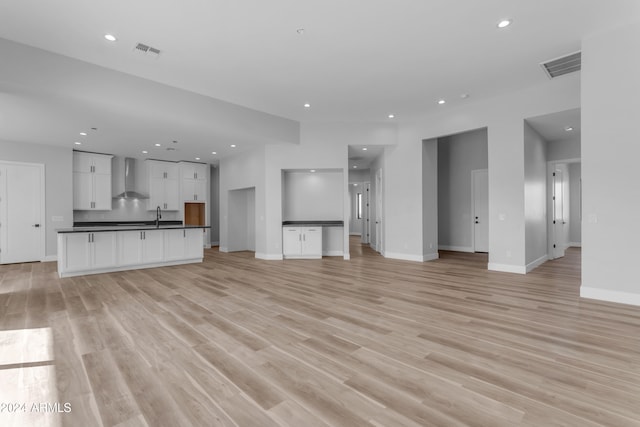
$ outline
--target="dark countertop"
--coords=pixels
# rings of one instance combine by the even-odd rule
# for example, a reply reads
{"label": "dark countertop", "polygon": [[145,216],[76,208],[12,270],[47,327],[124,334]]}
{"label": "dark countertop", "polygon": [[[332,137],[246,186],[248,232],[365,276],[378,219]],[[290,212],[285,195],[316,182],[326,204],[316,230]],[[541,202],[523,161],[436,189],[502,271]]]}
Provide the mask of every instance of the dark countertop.
{"label": "dark countertop", "polygon": [[197,228],[208,229],[212,227],[208,226],[203,226],[183,225],[181,221],[160,221],[159,227],[155,225],[155,221],[117,221],[115,222],[76,222],[73,227],[57,229],[58,233],[100,232],[117,231],[140,231],[158,229],[188,229]]}
{"label": "dark countertop", "polygon": [[305,220],[303,221],[283,221],[281,226],[308,226],[337,227],[344,227],[344,221],[338,220]]}

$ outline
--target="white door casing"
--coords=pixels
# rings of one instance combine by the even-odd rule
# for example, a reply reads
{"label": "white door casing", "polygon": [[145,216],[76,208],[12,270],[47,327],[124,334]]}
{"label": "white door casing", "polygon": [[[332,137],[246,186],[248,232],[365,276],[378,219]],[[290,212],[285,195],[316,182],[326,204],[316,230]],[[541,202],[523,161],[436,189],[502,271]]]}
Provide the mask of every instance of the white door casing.
{"label": "white door casing", "polygon": [[552,226],[551,259],[563,257],[565,255],[566,239],[565,226],[566,222],[564,213],[565,209],[564,175],[562,170],[557,169],[552,172],[551,180],[552,182]]}
{"label": "white door casing", "polygon": [[366,181],[363,185],[363,207],[362,230],[361,243],[365,244],[369,244],[370,240],[371,227],[370,214],[370,183]]}
{"label": "white door casing", "polygon": [[488,169],[481,170],[472,170],[472,226],[473,246],[474,252],[489,252],[489,220],[488,197]]}
{"label": "white door casing", "polygon": [[376,199],[375,208],[375,219],[376,235],[375,250],[380,253],[382,253],[383,249],[382,222],[383,218],[382,191],[383,178],[382,173],[382,169],[377,169],[375,177],[375,201]]}
{"label": "white door casing", "polygon": [[44,251],[45,245],[45,203],[44,199],[45,191],[45,169],[43,164],[35,164],[15,162],[0,162],[0,263],[14,263],[40,261],[45,257]]}

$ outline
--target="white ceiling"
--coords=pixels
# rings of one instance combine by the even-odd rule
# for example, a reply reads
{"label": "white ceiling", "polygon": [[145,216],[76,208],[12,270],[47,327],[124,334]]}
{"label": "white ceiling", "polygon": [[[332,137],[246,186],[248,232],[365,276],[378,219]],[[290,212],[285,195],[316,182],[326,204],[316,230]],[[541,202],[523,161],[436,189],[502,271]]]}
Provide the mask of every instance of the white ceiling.
{"label": "white ceiling", "polygon": [[[0,58],[4,59],[0,71],[0,139],[72,146],[78,132],[92,126],[100,128],[81,147],[104,151],[137,153],[159,140],[164,145],[178,139],[182,158],[202,155],[206,162],[233,151],[228,146],[235,141],[241,150],[268,141],[296,142],[297,123],[275,117],[262,117],[251,109],[296,121],[405,121],[436,108],[447,108],[469,101],[459,96],[465,93],[476,99],[540,83],[547,79],[538,63],[579,49],[582,37],[612,26],[640,19],[639,0],[427,0],[400,0],[396,2],[377,0],[246,0],[224,1],[116,0],[97,2],[82,0],[2,0],[0,6]],[[139,41],[163,51],[158,59],[137,55],[132,49]],[[502,18],[513,18],[512,26],[499,31],[495,24]],[[110,44],[102,36],[110,32],[119,40]],[[230,102],[247,108],[238,108],[205,97]],[[33,50],[7,40],[49,51]],[[447,105],[436,105],[439,98],[447,98]]]}
{"label": "white ceiling", "polygon": [[581,138],[581,122],[580,109],[573,109],[564,111],[526,119],[527,123],[537,131],[546,141],[551,142],[568,140]]}

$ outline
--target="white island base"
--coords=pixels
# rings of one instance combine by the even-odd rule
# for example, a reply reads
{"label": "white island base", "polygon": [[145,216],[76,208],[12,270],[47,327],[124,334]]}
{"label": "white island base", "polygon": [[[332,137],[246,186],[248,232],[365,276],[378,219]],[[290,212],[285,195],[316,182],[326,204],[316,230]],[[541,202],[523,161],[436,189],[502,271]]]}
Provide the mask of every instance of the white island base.
{"label": "white island base", "polygon": [[204,254],[203,241],[203,228],[180,228],[162,229],[153,228],[149,229],[135,230],[64,232],[58,232],[58,273],[60,277],[68,277],[101,273],[202,262]]}

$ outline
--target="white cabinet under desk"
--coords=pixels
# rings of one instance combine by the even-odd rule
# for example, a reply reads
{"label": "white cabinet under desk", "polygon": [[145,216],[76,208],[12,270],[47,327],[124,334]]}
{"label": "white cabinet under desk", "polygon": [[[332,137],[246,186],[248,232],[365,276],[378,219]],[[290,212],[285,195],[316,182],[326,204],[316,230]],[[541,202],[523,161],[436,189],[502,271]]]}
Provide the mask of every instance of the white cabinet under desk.
{"label": "white cabinet under desk", "polygon": [[283,229],[283,256],[286,258],[322,258],[322,227],[297,227],[285,226]]}
{"label": "white cabinet under desk", "polygon": [[[344,251],[333,248],[336,244],[333,240],[333,234],[327,231],[342,230],[343,225],[343,221],[285,221],[282,228],[283,250],[283,257],[286,259],[320,259],[323,255],[334,256],[342,256]],[[339,231],[338,249],[342,249],[341,234]],[[325,236],[330,238],[333,241],[325,241]]]}

